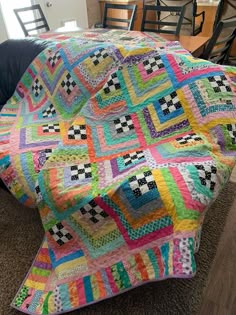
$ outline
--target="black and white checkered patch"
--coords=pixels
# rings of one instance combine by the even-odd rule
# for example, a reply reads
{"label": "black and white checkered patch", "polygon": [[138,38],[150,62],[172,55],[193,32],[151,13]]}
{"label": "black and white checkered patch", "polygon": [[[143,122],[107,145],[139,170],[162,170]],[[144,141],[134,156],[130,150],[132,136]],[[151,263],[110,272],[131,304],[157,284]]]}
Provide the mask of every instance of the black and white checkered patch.
{"label": "black and white checkered patch", "polygon": [[44,150],[45,156],[46,156],[46,160],[48,160],[51,155],[53,151],[54,150],[48,148]]}
{"label": "black and white checkered patch", "polygon": [[38,203],[43,200],[42,194],[40,189],[38,181],[37,180],[35,187],[36,199],[37,203]]}
{"label": "black and white checkered patch", "polygon": [[137,151],[135,152],[134,152],[127,154],[123,156],[124,162],[125,165],[127,166],[140,160],[144,158],[144,154],[143,151]]}
{"label": "black and white checkered patch", "polygon": [[80,209],[81,214],[94,223],[97,223],[107,217],[108,217],[108,214],[101,208],[92,200],[90,202]]}
{"label": "black and white checkered patch", "polygon": [[100,63],[107,57],[108,57],[108,55],[107,50],[106,50],[103,48],[102,48],[98,50],[93,53],[90,57],[95,66],[96,66]]}
{"label": "black and white checkered patch", "polygon": [[214,191],[214,188],[216,184],[216,176],[217,170],[215,166],[209,165],[195,165],[196,169],[197,168],[201,184],[205,186],[212,191]]}
{"label": "black and white checkered patch", "polygon": [[72,239],[72,236],[66,229],[63,225],[62,223],[58,223],[55,225],[50,229],[49,228],[49,233],[51,234],[53,238],[57,243],[57,244],[61,246],[63,245]]}
{"label": "black and white checkered patch", "polygon": [[53,123],[55,124],[51,123],[53,124],[46,124],[42,126],[43,130],[43,132],[48,133],[55,133],[60,132],[60,128],[59,123]]}
{"label": "black and white checkered patch", "polygon": [[184,135],[186,136],[176,138],[176,140],[179,144],[183,145],[191,143],[197,142],[202,140],[203,139],[194,133],[190,133],[192,134]]}
{"label": "black and white checkered patch", "polygon": [[213,89],[216,93],[221,92],[230,92],[232,91],[228,81],[227,82],[227,77],[226,79],[225,75],[217,75],[219,76],[214,76],[208,77],[208,81],[209,81]]}
{"label": "black and white checkered patch", "polygon": [[143,65],[145,69],[147,74],[150,74],[156,71],[157,70],[164,68],[164,64],[163,64],[160,56],[158,55],[154,57],[152,57],[148,59],[143,62]]}
{"label": "black and white checkered patch", "polygon": [[87,139],[86,128],[86,126],[84,125],[74,125],[70,127],[68,131],[68,139],[83,140]]}
{"label": "black and white checkered patch", "polygon": [[91,169],[91,165],[92,164],[89,163],[85,164],[75,165],[70,167],[71,173],[71,180],[84,180],[92,177]]}
{"label": "black and white checkered patch", "polygon": [[40,83],[38,79],[38,77],[34,82],[32,86],[32,91],[36,97],[38,97],[40,93],[43,88],[43,87]]}
{"label": "black and white checkered patch", "polygon": [[129,182],[131,189],[132,189],[135,196],[135,197],[139,197],[153,189],[156,189],[157,187],[151,171],[146,171],[146,172],[133,176],[130,179],[129,177]]}
{"label": "black and white checkered patch", "polygon": [[134,129],[134,127],[132,119],[130,115],[125,115],[127,116],[123,116],[114,120],[115,128],[117,133],[121,133],[129,131]]}
{"label": "black and white checkered patch", "polygon": [[167,115],[182,107],[176,92],[175,91],[170,94],[160,99],[159,98],[159,102],[161,106],[162,112],[163,110],[164,115]]}
{"label": "black and white checkered patch", "polygon": [[71,73],[67,73],[66,77],[64,79],[61,84],[61,85],[64,89],[69,96],[75,87],[76,85],[76,82],[75,82],[70,74]]}
{"label": "black and white checkered patch", "polygon": [[193,274],[192,263],[192,257],[190,248],[189,239],[187,238],[180,238],[179,241],[179,248],[181,257],[182,267],[182,272],[187,275],[189,275]]}
{"label": "black and white checkered patch", "polygon": [[236,124],[229,124],[226,126],[229,134],[232,140],[232,144],[236,144]]}
{"label": "black and white checkered patch", "polygon": [[107,94],[114,91],[119,90],[121,88],[119,80],[116,73],[113,73],[110,78],[105,84],[103,89],[105,94]]}
{"label": "black and white checkered patch", "polygon": [[42,113],[43,114],[43,118],[49,118],[55,115],[56,113],[56,111],[53,105],[54,104],[50,104]]}
{"label": "black and white checkered patch", "polygon": [[61,56],[59,52],[56,52],[52,57],[51,55],[48,59],[49,64],[50,62],[51,67],[54,67],[61,58]]}

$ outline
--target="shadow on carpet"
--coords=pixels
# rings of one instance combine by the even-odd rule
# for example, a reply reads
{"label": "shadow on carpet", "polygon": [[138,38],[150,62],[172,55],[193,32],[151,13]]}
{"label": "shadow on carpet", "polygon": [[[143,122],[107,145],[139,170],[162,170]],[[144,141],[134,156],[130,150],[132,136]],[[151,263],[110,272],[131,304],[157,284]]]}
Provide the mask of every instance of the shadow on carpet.
{"label": "shadow on carpet", "polygon": [[[173,279],[147,284],[115,297],[73,312],[67,313],[69,315],[87,315],[100,314],[105,315],[132,314],[138,315],[142,314],[149,315],[157,314],[162,315],[173,314],[184,315],[189,314],[193,315],[198,313],[201,305],[201,299],[211,265],[217,250],[217,246],[226,221],[227,215],[233,203],[236,189],[236,183],[229,183],[208,211],[204,222],[201,243],[199,251],[196,255],[197,273],[195,277],[191,279]],[[0,190],[0,233],[1,237],[0,250],[0,278],[1,282],[0,291],[0,315],[18,315],[22,314],[9,306],[29,269],[34,258],[41,244],[44,234],[39,215],[37,210],[24,207],[17,202],[12,196],[5,191]]]}

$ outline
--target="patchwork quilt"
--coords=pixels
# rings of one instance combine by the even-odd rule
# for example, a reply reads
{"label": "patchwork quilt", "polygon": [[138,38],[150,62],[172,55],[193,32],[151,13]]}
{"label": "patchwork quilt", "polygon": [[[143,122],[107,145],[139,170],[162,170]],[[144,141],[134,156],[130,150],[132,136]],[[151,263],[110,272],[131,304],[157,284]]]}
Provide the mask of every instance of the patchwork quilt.
{"label": "patchwork quilt", "polygon": [[161,42],[139,32],[110,31],[102,34],[83,33],[73,37],[64,36],[51,40],[51,44],[33,62],[23,76],[13,96],[5,106],[0,114],[0,176],[10,190],[22,204],[39,209],[45,232],[45,237],[33,264],[14,300],[12,306],[27,314],[60,314],[111,297],[145,283],[173,277],[185,278],[194,276],[196,269],[194,254],[198,248],[201,228],[206,210],[216,198],[228,179],[235,162],[236,136],[236,69],[217,65],[193,57],[175,42]]}

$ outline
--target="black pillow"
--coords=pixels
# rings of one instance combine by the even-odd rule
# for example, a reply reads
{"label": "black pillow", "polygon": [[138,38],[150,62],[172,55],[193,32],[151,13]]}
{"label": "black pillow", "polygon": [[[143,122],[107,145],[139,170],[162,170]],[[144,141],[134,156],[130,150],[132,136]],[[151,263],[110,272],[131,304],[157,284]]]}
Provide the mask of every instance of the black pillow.
{"label": "black pillow", "polygon": [[36,56],[50,44],[47,42],[42,40],[34,39],[20,39],[18,40],[8,40],[0,44],[0,111],[2,107],[13,94],[17,85],[25,71]]}

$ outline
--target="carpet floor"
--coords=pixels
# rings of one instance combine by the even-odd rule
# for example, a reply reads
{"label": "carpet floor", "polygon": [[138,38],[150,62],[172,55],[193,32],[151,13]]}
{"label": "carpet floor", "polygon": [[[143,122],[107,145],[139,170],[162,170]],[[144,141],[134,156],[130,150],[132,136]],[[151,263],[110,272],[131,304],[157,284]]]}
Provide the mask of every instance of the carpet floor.
{"label": "carpet floor", "polygon": [[[197,273],[195,277],[191,279],[173,279],[147,284],[132,290],[126,293],[90,306],[74,312],[66,313],[69,315],[90,315],[97,314],[108,315],[129,314],[142,315],[140,314],[151,315],[156,314],[163,315],[176,314],[181,315],[192,314],[190,315],[198,314],[201,303],[203,291],[206,285],[209,272],[211,265],[217,250],[217,246],[226,221],[227,215],[233,203],[235,197],[236,183],[229,183],[208,211],[204,222],[200,250],[196,255]],[[29,209],[22,206],[9,194],[5,191],[0,189],[0,234],[1,238],[0,247],[0,315],[18,315],[23,314],[9,306],[30,267],[32,262],[43,239],[43,230],[37,210]]]}

